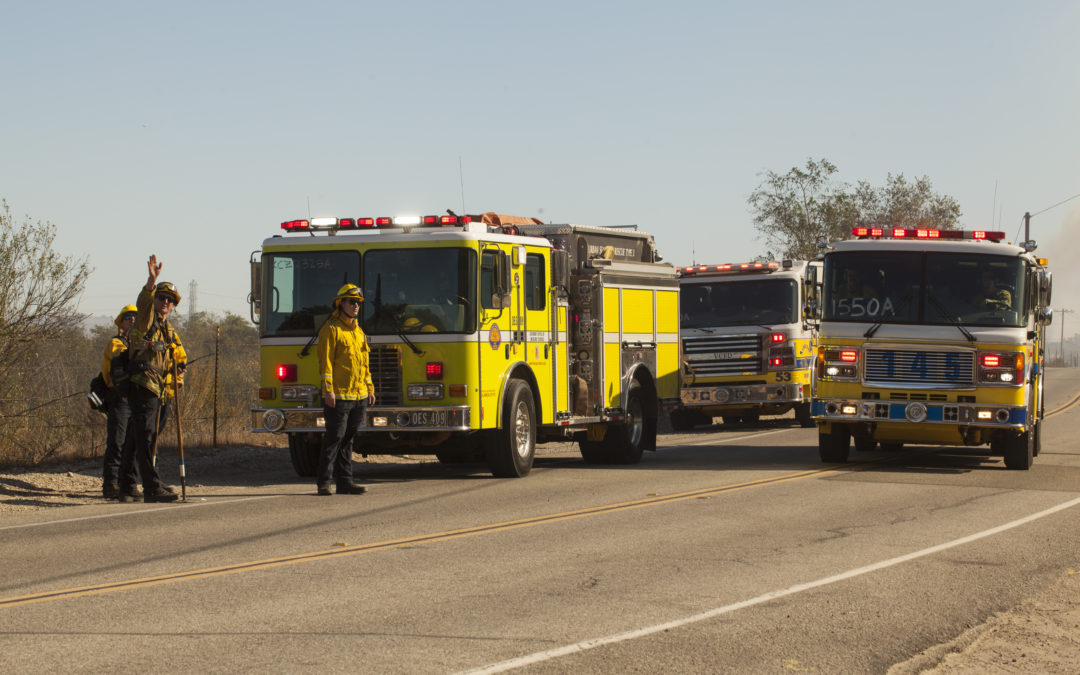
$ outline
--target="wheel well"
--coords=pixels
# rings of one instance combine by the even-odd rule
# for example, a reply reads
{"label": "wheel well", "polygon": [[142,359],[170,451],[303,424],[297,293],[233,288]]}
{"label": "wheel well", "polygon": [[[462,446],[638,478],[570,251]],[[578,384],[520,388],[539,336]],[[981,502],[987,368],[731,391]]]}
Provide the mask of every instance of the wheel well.
{"label": "wheel well", "polygon": [[511,379],[520,379],[526,382],[530,389],[533,395],[537,424],[543,419],[543,408],[544,400],[540,395],[537,382],[531,369],[521,363],[508,374],[506,381],[507,387]]}
{"label": "wheel well", "polygon": [[642,367],[635,370],[632,374],[630,380],[632,382],[637,382],[641,388],[643,399],[643,404],[649,417],[655,418],[658,408],[658,401],[654,378],[647,368]]}

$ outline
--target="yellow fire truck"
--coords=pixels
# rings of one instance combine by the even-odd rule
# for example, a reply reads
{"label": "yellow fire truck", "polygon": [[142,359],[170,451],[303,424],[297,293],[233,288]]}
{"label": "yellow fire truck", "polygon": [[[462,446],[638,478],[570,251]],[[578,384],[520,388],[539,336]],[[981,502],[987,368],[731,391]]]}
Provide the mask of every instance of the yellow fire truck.
{"label": "yellow fire truck", "polygon": [[761,414],[780,415],[794,408],[801,426],[814,426],[810,413],[811,374],[816,343],[812,315],[807,315],[807,302],[815,294],[817,263],[786,260],[782,261],[715,265],[696,265],[680,269],[680,293],[682,364],[681,407],[671,412],[671,425],[677,431],[685,431],[721,415],[725,423],[756,423]]}
{"label": "yellow fire truck", "polygon": [[853,239],[825,245],[822,317],[816,363],[816,394],[811,408],[819,429],[819,448],[822,462],[846,462],[852,438],[856,450],[897,449],[904,444],[989,446],[990,454],[1003,456],[1007,468],[1027,470],[1039,451],[1043,396],[1045,328],[1051,322],[1051,276],[1045,259],[1033,256],[1034,241],[1017,247],[1004,242],[1003,232],[863,227],[853,229]]}
{"label": "yellow fire truck", "polygon": [[261,334],[261,407],[253,410],[253,431],[288,434],[291,459],[299,476],[311,476],[316,468],[324,424],[314,344],[338,287],[349,282],[363,288],[362,326],[372,347],[370,362],[376,398],[357,437],[356,451],[366,454],[394,453],[433,454],[446,463],[484,461],[496,476],[525,476],[531,469],[537,442],[575,440],[586,462],[634,463],[655,446],[658,415],[678,398],[678,281],[676,268],[660,261],[653,237],[634,228],[543,224],[533,220],[488,213],[478,216],[315,218],[282,223],[285,234],[266,239],[252,258],[252,316]]}

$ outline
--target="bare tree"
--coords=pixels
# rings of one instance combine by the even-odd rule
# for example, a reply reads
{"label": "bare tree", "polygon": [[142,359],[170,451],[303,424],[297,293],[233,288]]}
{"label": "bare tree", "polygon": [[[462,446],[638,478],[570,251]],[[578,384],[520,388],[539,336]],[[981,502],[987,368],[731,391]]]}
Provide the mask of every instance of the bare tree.
{"label": "bare tree", "polygon": [[[54,250],[55,226],[47,222],[16,221],[6,200],[0,200],[0,448],[5,456],[10,456],[11,447],[24,449],[17,454],[28,456],[47,454],[57,441],[52,436],[62,432],[58,424],[65,416],[49,413],[49,406],[72,396],[70,377],[76,364],[69,363],[73,355],[68,352],[56,352],[54,346],[62,340],[69,344],[71,335],[80,332],[79,325],[84,317],[72,311],[81,293],[89,268],[86,261],[63,256]],[[45,450],[31,449],[30,445],[47,446]]]}

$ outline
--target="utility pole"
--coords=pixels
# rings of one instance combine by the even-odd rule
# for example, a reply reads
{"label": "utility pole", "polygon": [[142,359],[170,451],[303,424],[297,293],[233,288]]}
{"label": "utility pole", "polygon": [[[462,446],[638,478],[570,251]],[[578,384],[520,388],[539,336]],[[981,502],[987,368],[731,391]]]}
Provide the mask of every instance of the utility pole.
{"label": "utility pole", "polygon": [[1062,308],[1056,311],[1061,314],[1061,318],[1060,322],[1061,326],[1061,330],[1060,356],[1062,366],[1065,366],[1064,351],[1064,321],[1066,313],[1072,313],[1073,310]]}
{"label": "utility pole", "polygon": [[190,297],[189,304],[189,316],[194,316],[197,310],[197,290],[198,286],[197,281],[191,279],[189,286],[189,293]]}

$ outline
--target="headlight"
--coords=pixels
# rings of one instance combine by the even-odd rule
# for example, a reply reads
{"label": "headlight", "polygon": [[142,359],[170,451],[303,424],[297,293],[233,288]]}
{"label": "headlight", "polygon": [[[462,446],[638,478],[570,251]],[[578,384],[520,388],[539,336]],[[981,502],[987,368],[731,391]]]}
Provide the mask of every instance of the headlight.
{"label": "headlight", "polygon": [[407,398],[411,400],[422,400],[443,399],[443,384],[439,383],[422,383],[420,384],[409,384],[407,387]]}
{"label": "headlight", "polygon": [[318,389],[312,385],[282,385],[282,400],[303,400],[314,399]]}

